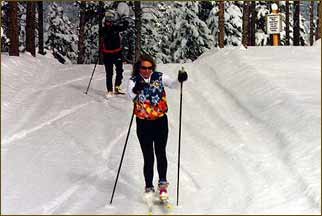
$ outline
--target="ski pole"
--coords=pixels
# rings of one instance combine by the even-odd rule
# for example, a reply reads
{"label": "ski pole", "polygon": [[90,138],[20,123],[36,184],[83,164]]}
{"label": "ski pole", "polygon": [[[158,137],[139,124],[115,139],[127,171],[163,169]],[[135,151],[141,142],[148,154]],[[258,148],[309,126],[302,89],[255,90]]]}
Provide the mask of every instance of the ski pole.
{"label": "ski pole", "polygon": [[[101,32],[101,29],[103,17],[103,4],[100,0],[99,2],[99,6],[98,13],[100,18],[99,19],[99,32]],[[88,90],[89,90],[90,84],[92,80],[96,67],[99,62],[100,57],[100,53],[99,52],[97,60],[94,67],[87,89],[86,92],[83,93],[87,94]],[[100,36],[100,33],[99,34]],[[100,39],[99,40],[100,42]],[[100,48],[99,49],[100,51]]]}
{"label": "ski pole", "polygon": [[[177,207],[179,203],[179,184],[180,168],[180,159],[181,143],[181,127],[182,111],[182,94],[183,86],[183,82],[181,82],[180,89],[180,104],[179,121],[179,133],[178,150],[178,161],[177,178]],[[182,68],[182,71],[184,71],[184,68]],[[180,74],[180,71],[179,72]]]}
{"label": "ski pole", "polygon": [[89,83],[87,88],[86,92],[83,93],[87,94],[92,80],[95,70],[99,60],[99,57],[98,57],[93,70]]}
{"label": "ski pole", "polygon": [[113,199],[116,187],[118,180],[119,175],[121,168],[125,152],[129,136],[131,127],[132,125],[134,114],[134,106],[133,108],[132,115],[128,130],[126,139],[122,154],[118,170],[114,186],[110,202],[111,205],[113,200]]}

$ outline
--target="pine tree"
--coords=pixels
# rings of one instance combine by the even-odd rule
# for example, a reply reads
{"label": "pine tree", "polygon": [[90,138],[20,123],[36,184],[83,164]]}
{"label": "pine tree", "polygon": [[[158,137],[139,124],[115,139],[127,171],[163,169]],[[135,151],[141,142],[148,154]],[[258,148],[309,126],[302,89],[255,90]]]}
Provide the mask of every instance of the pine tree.
{"label": "pine tree", "polygon": [[304,23],[305,25],[306,21],[305,17],[301,14],[300,15],[300,44],[301,46],[305,46],[309,45],[309,29],[305,28]]}
{"label": "pine tree", "polygon": [[[134,62],[135,54],[135,43],[136,39],[135,28],[135,19],[134,15],[133,2],[129,2],[128,4],[129,8],[129,17],[127,18],[128,24],[128,28],[124,31],[120,32],[121,37],[122,49],[123,60],[127,62],[128,63],[132,63]],[[143,39],[141,38],[141,51],[143,51],[142,46],[143,48],[142,41]],[[143,31],[143,25],[140,30]],[[141,32],[141,37],[143,37],[144,36]],[[118,4],[114,6],[117,8]]]}
{"label": "pine tree", "polygon": [[212,11],[213,5],[210,1],[200,1],[198,5],[199,7],[199,11],[198,15],[199,19],[205,22],[206,22],[207,18],[208,19],[211,9]]}
{"label": "pine tree", "polygon": [[172,62],[172,57],[170,47],[170,42],[174,40],[174,36],[173,31],[175,30],[175,26],[173,24],[172,20],[171,11],[173,12],[171,8],[173,7],[173,3],[171,4],[166,3],[168,2],[162,3],[164,2],[159,2],[157,5],[158,11],[159,11],[158,15],[159,19],[159,33],[161,41],[159,45],[160,53],[157,53],[156,57],[159,61],[160,62],[167,63]]}
{"label": "pine tree", "polygon": [[242,13],[241,8],[242,4],[237,2],[226,2],[225,7],[225,35],[225,45],[234,46],[238,46],[241,44],[242,40]]}
{"label": "pine tree", "polygon": [[[288,4],[288,2],[281,1],[280,4],[280,13],[282,17],[282,30],[280,34],[280,39],[281,45],[293,45],[294,36],[294,32],[293,13],[289,13],[289,17],[287,18],[287,11],[289,7],[289,11],[293,11],[294,5],[292,4]],[[305,18],[300,13],[299,18],[300,16],[299,25],[299,34],[300,32],[299,39],[299,45],[308,45],[309,41],[308,40],[308,33],[305,27],[304,28],[304,23],[306,22]]]}
{"label": "pine tree", "polygon": [[169,22],[171,31],[169,36],[170,48],[170,53],[172,57],[172,62],[178,62],[193,61],[203,53],[212,47],[213,47],[213,38],[209,29],[205,23],[197,17],[198,11],[198,6],[196,2],[174,2],[171,8],[167,11],[170,23]]}
{"label": "pine tree", "polygon": [[270,43],[269,35],[267,34],[266,33],[266,21],[265,19],[266,15],[270,13],[268,6],[268,3],[265,1],[259,1],[256,6],[257,16],[256,28],[257,30],[255,34],[256,40],[256,45],[259,46],[264,46]]}
{"label": "pine tree", "polygon": [[[242,30],[242,15],[240,7],[240,3],[236,2],[225,2],[224,7],[224,19],[223,23],[224,27],[224,45],[233,46],[238,46],[241,44]],[[212,33],[214,40],[214,46],[219,46],[219,15],[219,3],[215,3],[212,9],[206,22],[208,27]]]}
{"label": "pine tree", "polygon": [[76,29],[66,16],[64,16],[62,7],[58,7],[56,3],[50,3],[49,7],[48,22],[46,29],[47,31],[47,36],[45,44],[48,49],[52,50],[54,55],[58,59],[63,63],[67,60],[69,60],[73,63],[77,63],[77,42],[78,38],[75,29]]}
{"label": "pine tree", "polygon": [[142,45],[141,49],[143,53],[146,53],[155,58],[157,62],[163,62],[158,55],[162,53],[161,48],[162,36],[163,35],[159,33],[162,31],[162,27],[160,21],[160,13],[162,13],[158,10],[157,6],[153,8],[149,7],[145,8],[143,5],[142,12],[142,24],[141,45]]}
{"label": "pine tree", "polygon": [[[122,41],[121,39],[122,44],[122,48],[123,48],[122,52],[123,58],[125,61],[129,63],[134,62],[135,43],[136,39],[135,30],[135,23],[134,21],[130,21],[129,24],[128,29],[120,33],[121,35]],[[142,45],[141,50],[142,50],[143,45],[141,44]],[[145,35],[141,35],[142,37]],[[143,29],[142,30],[143,32]]]}
{"label": "pine tree", "polygon": [[[100,56],[99,47],[99,41],[101,36],[100,34],[100,30],[102,25],[101,20],[104,13],[104,6],[103,2],[99,1],[101,2],[84,2],[85,4],[82,9],[84,14],[84,37],[83,45],[84,47],[84,54],[83,63],[89,64],[96,63],[98,59],[99,60],[99,64],[102,64]],[[81,8],[81,3],[84,3],[81,1],[77,1],[75,4],[76,7]],[[80,32],[80,25],[78,29]],[[79,47],[78,47],[78,53],[79,51]]]}
{"label": "pine tree", "polygon": [[219,6],[215,3],[213,6],[212,10],[210,11],[209,16],[206,21],[206,23],[208,27],[212,34],[214,41],[214,45],[215,47],[219,46],[218,40],[219,36],[219,30],[218,32],[219,26],[219,20],[218,16],[219,12]]}

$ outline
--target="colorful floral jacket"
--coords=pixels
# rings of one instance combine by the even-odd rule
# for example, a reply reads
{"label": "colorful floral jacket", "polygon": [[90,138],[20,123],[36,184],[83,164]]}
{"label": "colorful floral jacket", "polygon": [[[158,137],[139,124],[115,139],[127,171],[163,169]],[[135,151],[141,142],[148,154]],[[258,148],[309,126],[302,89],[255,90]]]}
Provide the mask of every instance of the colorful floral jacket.
{"label": "colorful floral jacket", "polygon": [[[163,116],[168,110],[166,95],[164,88],[163,74],[159,72],[152,72],[149,83],[145,87],[139,94],[135,96],[133,100],[134,102],[134,113],[138,118],[148,120],[154,120],[159,118]],[[137,82],[141,81],[144,79],[139,75],[131,78],[130,81],[132,81],[132,87]]]}

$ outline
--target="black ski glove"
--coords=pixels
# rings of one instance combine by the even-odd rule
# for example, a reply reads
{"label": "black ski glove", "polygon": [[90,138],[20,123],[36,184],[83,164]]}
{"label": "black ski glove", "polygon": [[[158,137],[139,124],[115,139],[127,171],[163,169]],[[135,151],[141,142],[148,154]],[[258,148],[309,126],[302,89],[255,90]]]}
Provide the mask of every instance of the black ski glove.
{"label": "black ski glove", "polygon": [[179,82],[183,82],[187,80],[188,79],[188,75],[187,72],[186,72],[183,70],[179,70],[178,75],[178,80]]}
{"label": "black ski glove", "polygon": [[132,93],[138,94],[146,87],[148,86],[148,83],[144,82],[144,80],[140,80],[136,82],[135,85],[132,90],[134,92]]}

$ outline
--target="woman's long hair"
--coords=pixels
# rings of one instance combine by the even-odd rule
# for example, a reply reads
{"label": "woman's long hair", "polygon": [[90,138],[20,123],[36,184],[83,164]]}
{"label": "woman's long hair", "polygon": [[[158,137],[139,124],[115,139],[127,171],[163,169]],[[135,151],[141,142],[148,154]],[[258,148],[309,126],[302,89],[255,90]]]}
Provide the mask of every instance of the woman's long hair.
{"label": "woman's long hair", "polygon": [[150,62],[152,65],[152,71],[154,72],[156,68],[156,64],[154,60],[151,56],[146,54],[142,54],[138,59],[134,65],[132,75],[132,77],[134,77],[138,75],[140,71],[141,63],[141,62],[146,61]]}

